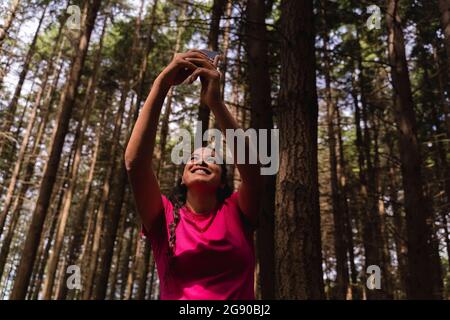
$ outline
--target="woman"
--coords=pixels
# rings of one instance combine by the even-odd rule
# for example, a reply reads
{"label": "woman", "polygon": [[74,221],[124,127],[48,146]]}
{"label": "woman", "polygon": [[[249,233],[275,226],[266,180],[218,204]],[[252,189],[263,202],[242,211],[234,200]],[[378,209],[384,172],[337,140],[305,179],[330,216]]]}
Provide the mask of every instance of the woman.
{"label": "woman", "polygon": [[154,82],[149,95],[138,117],[125,153],[125,162],[137,209],[143,223],[143,233],[150,240],[160,280],[161,299],[254,299],[254,274],[255,260],[253,244],[253,233],[257,223],[258,199],[261,184],[259,166],[252,164],[236,164],[242,180],[238,192],[231,193],[227,187],[225,166],[216,164],[214,150],[203,148],[196,149],[185,166],[181,182],[170,199],[161,194],[157,180],[152,167],[152,159],[158,122],[162,105],[166,95],[171,86],[180,84],[187,79],[187,83],[193,83],[199,76],[202,84],[201,101],[210,108],[223,132],[227,129],[239,129],[236,122],[221,99],[220,86],[221,73],[217,70],[218,56],[213,62],[202,52],[193,48],[185,53],[178,53],[171,62],[159,75]]}

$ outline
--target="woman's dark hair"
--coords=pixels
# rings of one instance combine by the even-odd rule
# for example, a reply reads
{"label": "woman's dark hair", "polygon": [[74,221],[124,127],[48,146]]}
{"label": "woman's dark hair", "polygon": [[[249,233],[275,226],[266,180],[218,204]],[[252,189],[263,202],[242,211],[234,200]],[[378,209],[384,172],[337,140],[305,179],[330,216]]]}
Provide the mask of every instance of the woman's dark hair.
{"label": "woman's dark hair", "polygon": [[[168,254],[170,261],[173,256],[175,251],[176,237],[175,233],[176,227],[180,219],[180,215],[179,210],[185,205],[187,196],[187,187],[182,183],[182,179],[179,178],[175,187],[172,191],[168,198],[172,202],[173,206],[173,222],[169,226],[169,247]],[[224,186],[217,189],[217,195],[218,203],[221,204],[231,195],[233,191],[228,184],[227,179],[227,168],[224,162],[221,166],[221,182]]]}

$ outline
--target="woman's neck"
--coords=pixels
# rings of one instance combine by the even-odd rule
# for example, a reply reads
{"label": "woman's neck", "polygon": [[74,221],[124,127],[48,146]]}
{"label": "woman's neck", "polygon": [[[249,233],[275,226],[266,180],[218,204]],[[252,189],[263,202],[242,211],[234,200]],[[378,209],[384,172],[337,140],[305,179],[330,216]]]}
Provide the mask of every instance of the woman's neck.
{"label": "woman's neck", "polygon": [[206,213],[216,208],[217,204],[217,198],[215,193],[205,193],[197,192],[190,190],[187,191],[186,205],[190,210],[194,212],[199,214]]}

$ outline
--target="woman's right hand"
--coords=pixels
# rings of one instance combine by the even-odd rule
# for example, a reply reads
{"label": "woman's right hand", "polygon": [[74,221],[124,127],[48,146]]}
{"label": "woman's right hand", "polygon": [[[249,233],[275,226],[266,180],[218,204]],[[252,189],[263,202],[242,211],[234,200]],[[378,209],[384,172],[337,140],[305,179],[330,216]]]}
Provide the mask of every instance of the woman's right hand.
{"label": "woman's right hand", "polygon": [[158,77],[163,84],[170,87],[174,85],[178,85],[184,82],[198,67],[194,64],[184,59],[187,58],[203,58],[207,55],[196,49],[191,49],[184,53],[176,53],[174,57],[167,67],[162,71]]}

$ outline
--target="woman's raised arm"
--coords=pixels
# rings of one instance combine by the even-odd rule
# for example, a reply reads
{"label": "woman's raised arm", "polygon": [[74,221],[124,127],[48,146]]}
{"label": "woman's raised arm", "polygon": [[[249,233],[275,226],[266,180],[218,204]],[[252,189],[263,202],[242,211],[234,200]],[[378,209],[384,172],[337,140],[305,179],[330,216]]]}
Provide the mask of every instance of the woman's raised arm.
{"label": "woman's raised arm", "polygon": [[[187,81],[191,83],[200,77],[202,84],[201,99],[212,111],[222,132],[226,134],[227,129],[235,130],[240,129],[238,124],[225,105],[221,97],[220,90],[220,86],[221,73],[216,69],[218,61],[218,57],[212,62],[204,57],[199,58],[187,58],[187,60],[199,66],[192,74]],[[237,158],[236,145],[233,153],[234,159],[242,180],[239,189],[239,206],[244,214],[255,227],[258,223],[258,215],[260,207],[260,199],[263,182],[260,172],[260,167],[258,163],[254,164],[248,163],[238,163]],[[255,148],[253,148],[245,138],[244,142],[245,146],[244,150],[247,156],[252,152],[256,152]]]}
{"label": "woman's raised arm", "polygon": [[163,207],[160,190],[157,179],[152,167],[153,152],[155,144],[156,133],[162,106],[165,98],[171,86],[181,84],[197,67],[185,59],[187,57],[198,57],[199,53],[189,51],[186,53],[180,53],[176,54],[171,62],[161,73],[156,79],[153,84],[150,92],[139,115],[133,130],[125,152],[125,164],[132,190],[138,212],[141,217],[144,226],[149,233],[154,224],[163,212]]}

